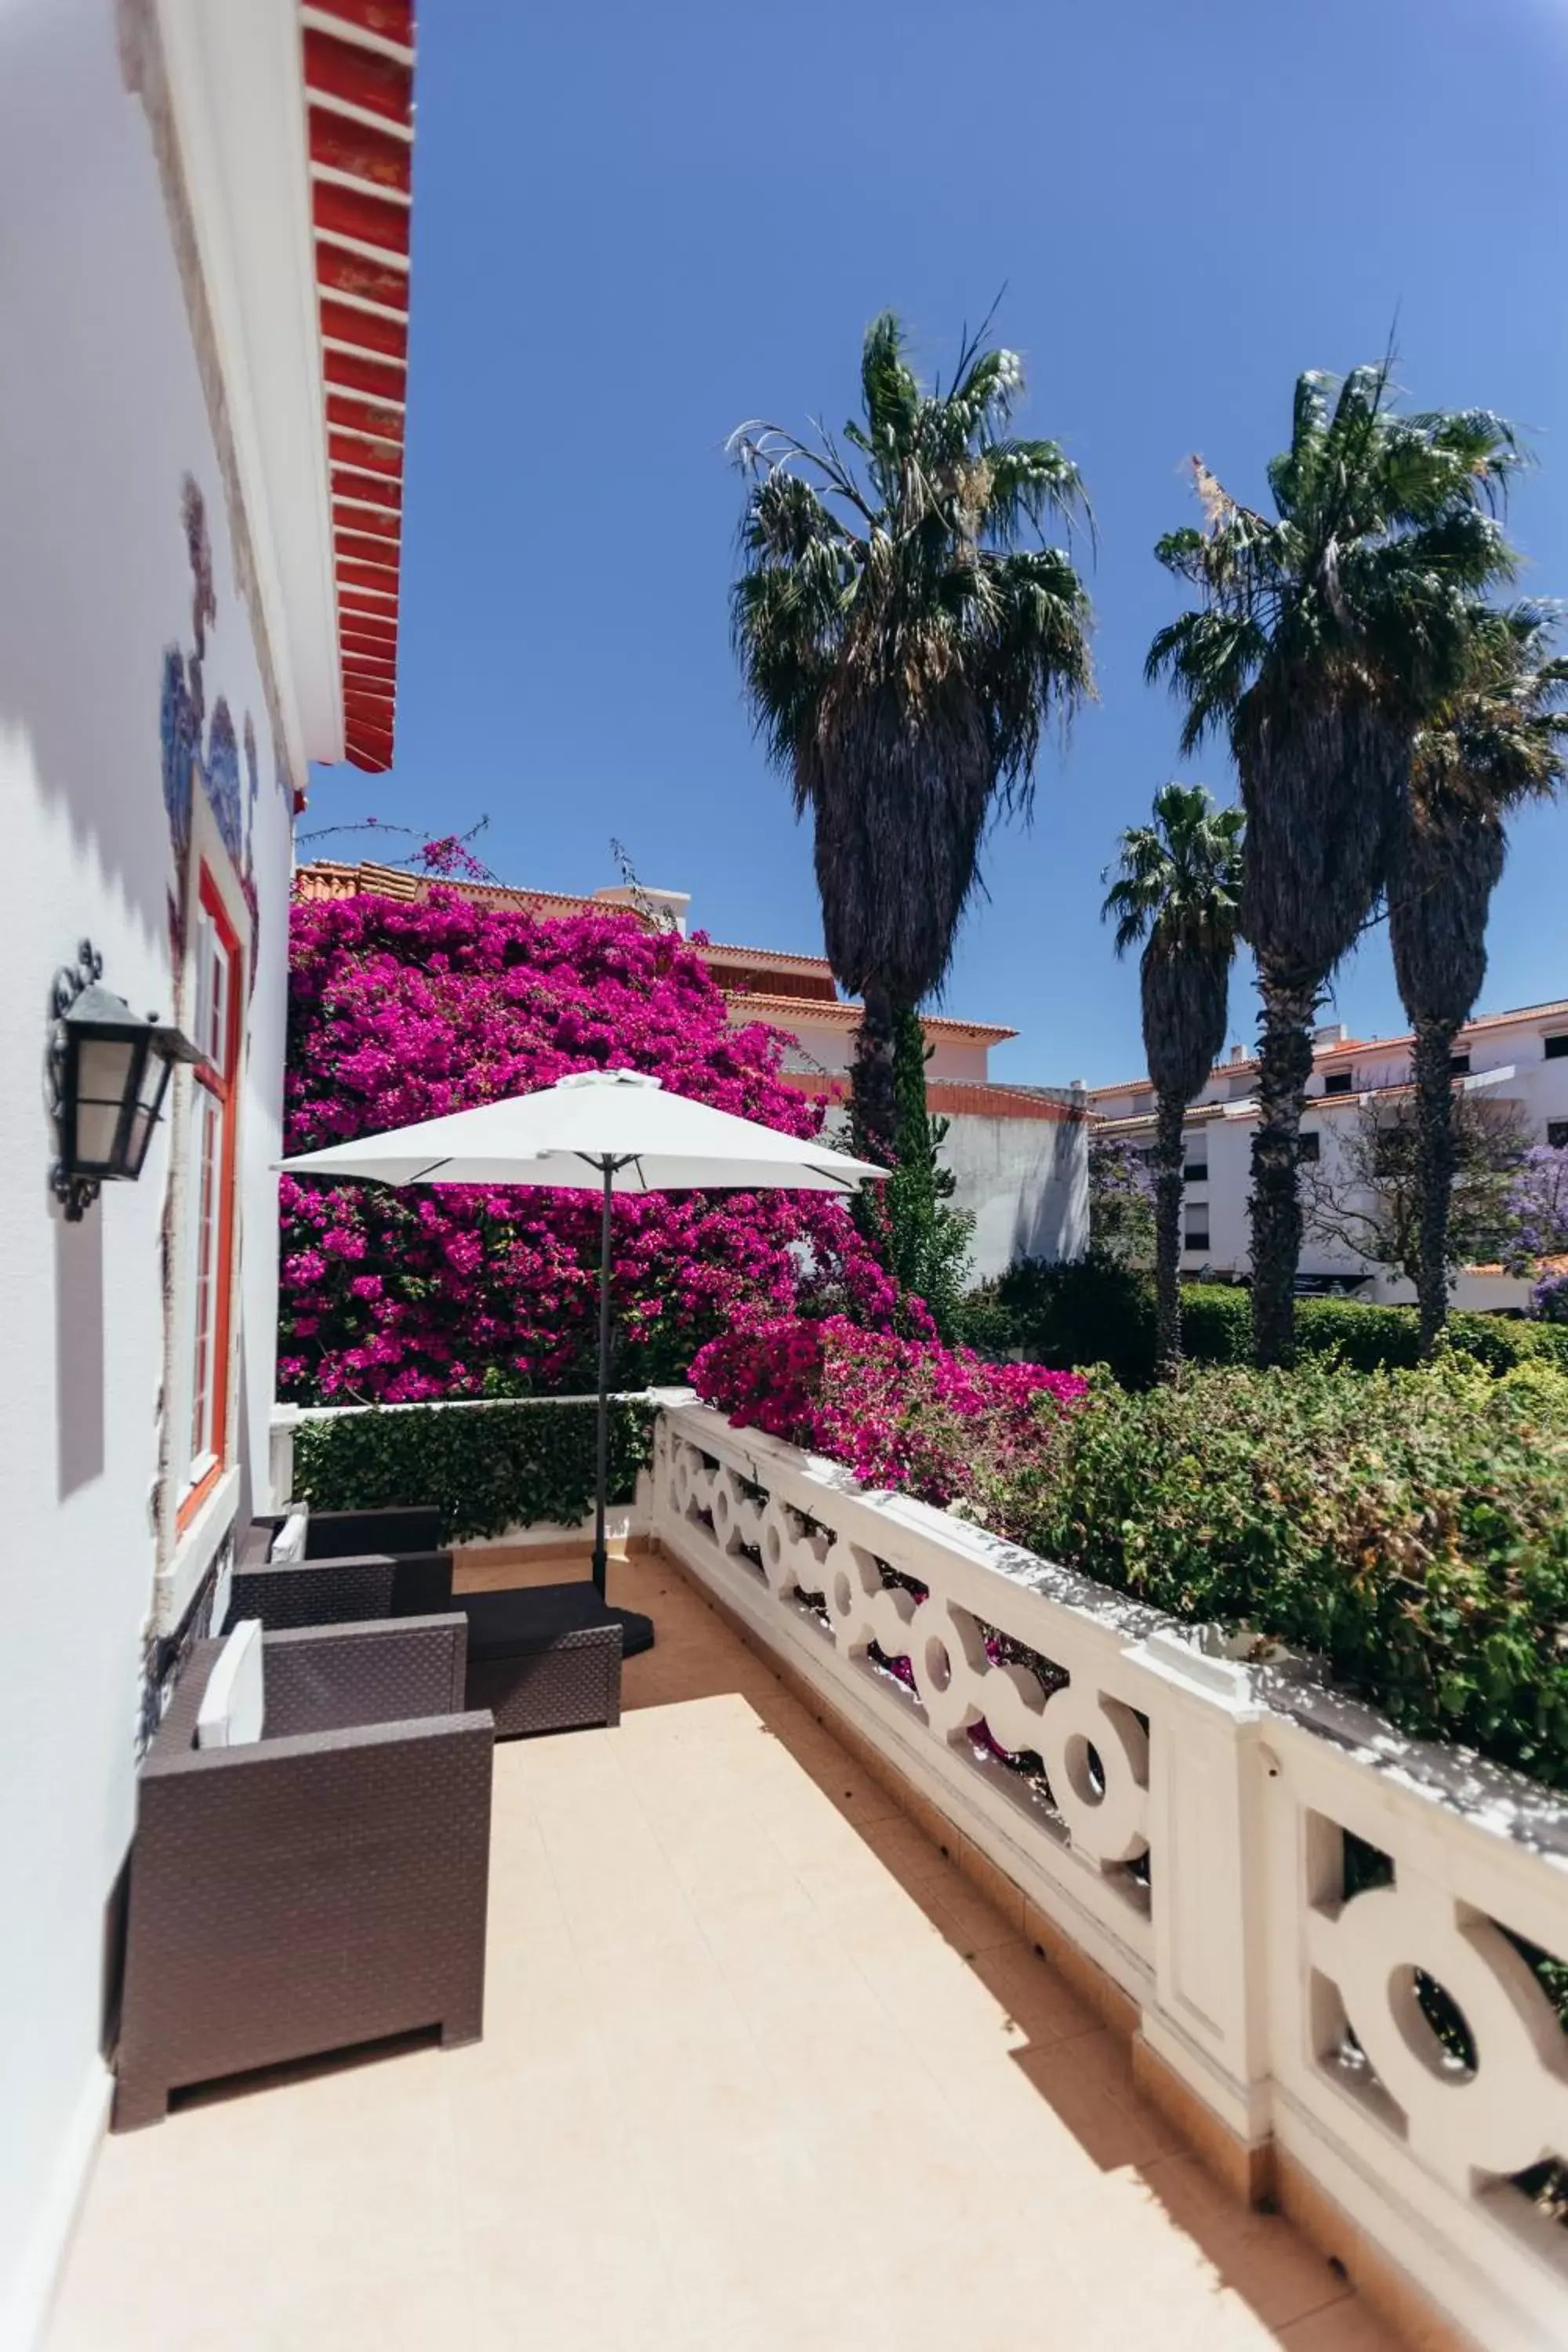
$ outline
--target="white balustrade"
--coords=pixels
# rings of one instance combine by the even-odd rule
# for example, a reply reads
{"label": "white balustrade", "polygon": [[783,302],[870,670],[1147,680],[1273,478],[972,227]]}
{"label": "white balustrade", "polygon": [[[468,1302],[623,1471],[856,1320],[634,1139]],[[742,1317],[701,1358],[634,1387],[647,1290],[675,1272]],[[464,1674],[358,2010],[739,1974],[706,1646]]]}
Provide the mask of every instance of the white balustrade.
{"label": "white balustrade", "polygon": [[1457,1751],[1400,1738],[1382,1718],[1325,1693],[1298,1669],[1247,1667],[1218,1643],[910,1498],[863,1490],[845,1471],[693,1404],[665,1404],[656,1441],[652,1525],[663,1545],[890,1760],[1139,2004],[1143,2041],[1246,2147],[1273,2142],[1451,2321],[1493,2352],[1541,2352],[1568,2344],[1568,2230],[1554,2218],[1552,2166],[1568,2162],[1568,2042],[1541,1957],[1568,1960],[1568,1806],[1531,1783]]}

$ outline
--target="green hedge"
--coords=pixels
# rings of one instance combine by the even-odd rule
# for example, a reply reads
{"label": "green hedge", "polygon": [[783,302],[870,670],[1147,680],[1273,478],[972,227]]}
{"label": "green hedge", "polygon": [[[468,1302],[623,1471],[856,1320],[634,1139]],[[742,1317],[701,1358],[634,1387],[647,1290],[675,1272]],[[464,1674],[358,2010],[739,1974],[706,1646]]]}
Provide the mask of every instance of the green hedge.
{"label": "green hedge", "polygon": [[[1152,1381],[1155,1335],[1152,1283],[1147,1275],[1093,1255],[1069,1264],[1025,1263],[962,1302],[960,1336],[969,1344],[1000,1355],[1019,1349],[1026,1359],[1062,1368],[1104,1362],[1124,1386],[1143,1387]],[[1414,1368],[1419,1360],[1417,1318],[1414,1307],[1377,1306],[1339,1297],[1301,1297],[1297,1302],[1297,1337],[1301,1356],[1333,1354],[1358,1371]],[[1472,1312],[1456,1312],[1447,1319],[1451,1344],[1499,1375],[1523,1362],[1543,1361],[1568,1370],[1568,1327]],[[1191,1284],[1183,1286],[1183,1348],[1189,1361],[1208,1365],[1245,1363],[1250,1356],[1250,1300],[1245,1287]]]}
{"label": "green hedge", "polygon": [[1103,1378],[1040,1456],[974,1495],[989,1523],[1043,1553],[1183,1618],[1247,1628],[1322,1658],[1335,1685],[1377,1704],[1407,1731],[1469,1743],[1560,1788],[1568,1779],[1568,1377],[1537,1362],[1496,1378],[1460,1357],[1435,1370],[1353,1375],[1321,1358],[1282,1373],[1228,1368],[1190,1373],[1181,1385],[1130,1393]]}
{"label": "green hedge", "polygon": [[[1298,1349],[1303,1356],[1334,1354],[1356,1370],[1414,1369],[1419,1360],[1417,1316],[1415,1307],[1374,1305],[1343,1297],[1301,1297],[1296,1303]],[[1447,1328],[1450,1344],[1499,1375],[1524,1362],[1542,1360],[1568,1370],[1568,1331],[1498,1314],[1458,1311],[1449,1314]],[[1233,1286],[1190,1285],[1183,1292],[1184,1349],[1194,1361],[1212,1364],[1246,1362],[1250,1353],[1250,1303],[1248,1292]]]}
{"label": "green hedge", "polygon": [[[294,1443],[294,1495],[321,1509],[371,1508],[394,1505],[432,1504],[440,1508],[446,1542],[498,1536],[511,1525],[577,1524],[593,1513],[595,1464],[595,1409],[593,1403],[521,1402],[470,1406],[370,1409],[298,1423]],[[638,1470],[650,1460],[655,1408],[637,1399],[612,1400],[609,1432],[610,1496],[618,1503],[632,1498]]]}

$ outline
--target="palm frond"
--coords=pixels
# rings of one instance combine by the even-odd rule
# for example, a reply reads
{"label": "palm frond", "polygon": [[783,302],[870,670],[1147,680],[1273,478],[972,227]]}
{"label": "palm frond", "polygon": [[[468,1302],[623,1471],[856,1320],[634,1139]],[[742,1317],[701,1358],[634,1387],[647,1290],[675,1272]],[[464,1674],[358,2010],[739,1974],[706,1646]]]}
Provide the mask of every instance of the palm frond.
{"label": "palm frond", "polygon": [[1089,597],[1068,552],[1044,543],[1044,526],[1090,520],[1081,478],[1058,443],[1014,436],[1010,422],[1024,384],[1018,355],[967,336],[951,391],[924,391],[909,363],[904,329],[890,311],[873,320],[861,352],[861,415],[836,437],[816,426],[808,439],[756,418],[737,428],[728,446],[748,486],[739,535],[741,570],[731,593],[731,633],[756,726],[773,761],[789,773],[797,809],[813,813],[829,957],[847,987],[876,985],[911,1005],[941,984],[964,905],[978,884],[980,842],[994,808],[1027,808],[1042,730],[1092,693]]}

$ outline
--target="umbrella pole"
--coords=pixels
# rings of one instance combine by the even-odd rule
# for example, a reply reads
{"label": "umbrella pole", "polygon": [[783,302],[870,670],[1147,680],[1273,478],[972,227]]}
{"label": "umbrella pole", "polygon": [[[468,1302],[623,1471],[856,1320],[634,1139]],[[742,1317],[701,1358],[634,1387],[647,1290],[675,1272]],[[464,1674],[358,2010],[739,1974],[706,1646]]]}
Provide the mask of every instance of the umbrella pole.
{"label": "umbrella pole", "polygon": [[592,1559],[593,1579],[601,1599],[605,1595],[607,1572],[605,1526],[608,1456],[608,1391],[609,1372],[612,1166],[607,1159],[604,1168],[600,1279],[595,1546]]}

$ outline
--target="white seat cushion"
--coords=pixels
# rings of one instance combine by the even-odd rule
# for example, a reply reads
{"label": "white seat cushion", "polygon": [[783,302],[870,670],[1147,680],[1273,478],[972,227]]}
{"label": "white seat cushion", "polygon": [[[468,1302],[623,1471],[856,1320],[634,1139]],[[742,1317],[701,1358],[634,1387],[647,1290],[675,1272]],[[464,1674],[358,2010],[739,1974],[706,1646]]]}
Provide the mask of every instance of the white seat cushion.
{"label": "white seat cushion", "polygon": [[235,1747],[257,1742],[261,1738],[264,1720],[264,1687],[261,1620],[241,1620],[227,1636],[204,1691],[196,1722],[196,1741],[199,1748]]}
{"label": "white seat cushion", "polygon": [[292,1507],[283,1526],[273,1538],[268,1556],[269,1561],[275,1564],[303,1561],[305,1555],[308,1508],[305,1505]]}

